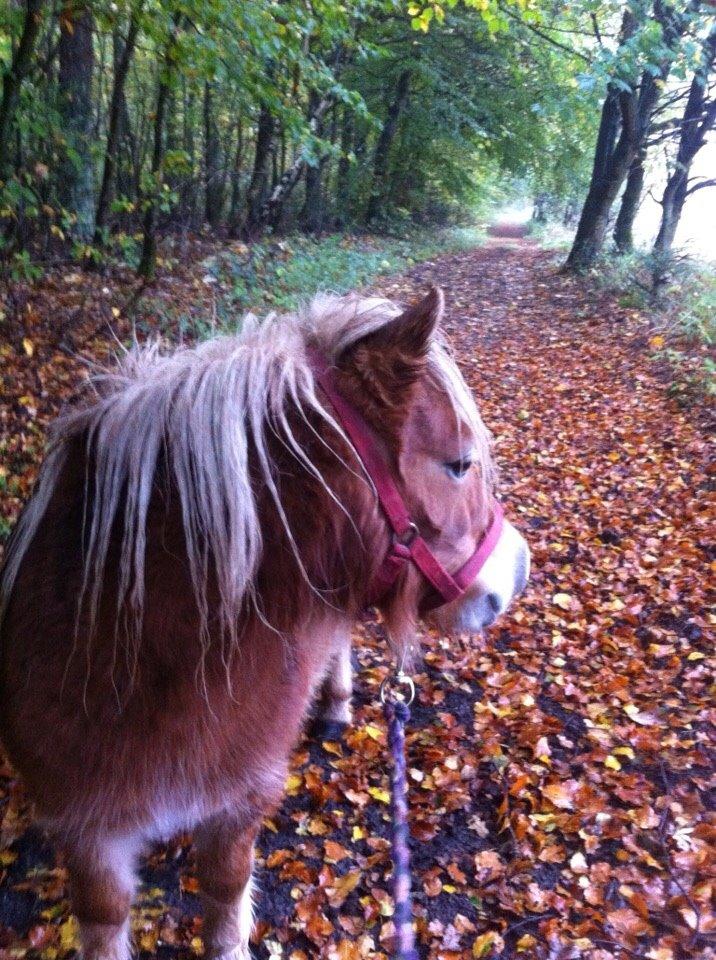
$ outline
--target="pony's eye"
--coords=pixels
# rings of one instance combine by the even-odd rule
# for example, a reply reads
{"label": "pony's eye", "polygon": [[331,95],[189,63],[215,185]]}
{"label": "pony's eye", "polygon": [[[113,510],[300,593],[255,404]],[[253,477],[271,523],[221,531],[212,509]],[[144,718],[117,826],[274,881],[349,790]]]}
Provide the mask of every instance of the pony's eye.
{"label": "pony's eye", "polygon": [[445,463],[445,465],[447,472],[456,479],[460,479],[464,477],[471,467],[473,462],[470,456],[453,461]]}

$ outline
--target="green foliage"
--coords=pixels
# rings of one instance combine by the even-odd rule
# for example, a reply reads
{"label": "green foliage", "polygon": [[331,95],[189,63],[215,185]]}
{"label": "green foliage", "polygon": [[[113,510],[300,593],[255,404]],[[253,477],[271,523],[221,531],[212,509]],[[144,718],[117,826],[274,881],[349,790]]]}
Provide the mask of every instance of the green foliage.
{"label": "green foliage", "polygon": [[42,274],[42,268],[32,262],[29,252],[26,250],[12,252],[7,265],[9,275],[13,280],[20,281],[32,281],[38,279]]}
{"label": "green foliage", "polygon": [[[96,134],[89,145],[73,142],[61,120],[63,99],[56,61],[60,20],[45,5],[35,57],[37,65],[24,76],[12,129],[12,160],[0,185],[0,224],[5,259],[28,250],[32,262],[58,255],[98,261],[120,255],[136,265],[135,237],[139,229],[187,232],[201,229],[205,219],[232,237],[369,229],[396,236],[417,225],[468,224],[485,215],[504,194],[504,184],[519,180],[532,195],[549,195],[556,205],[581,200],[587,186],[601,100],[609,82],[627,89],[645,72],[655,75],[666,57],[684,77],[699,55],[704,13],[686,0],[673,4],[674,15],[686,24],[682,42],[671,48],[649,2],[629,5],[632,28],[620,35],[626,6],[613,0],[584,0],[559,7],[544,0],[311,0],[151,0],[96,0],[93,4],[92,124]],[[72,210],[61,184],[67,170],[91,169],[85,181],[98,190],[107,157],[110,109],[120,55],[133,25],[138,33],[126,78],[106,216],[90,248],[86,211]],[[0,73],[9,68],[25,23],[22,3],[0,11]],[[265,164],[257,165],[260,120],[267,117]],[[267,201],[279,191],[276,215],[266,216]],[[400,99],[400,78],[409,73],[407,94]],[[166,90],[165,111],[158,111],[160,89]]]}
{"label": "green foliage", "polygon": [[679,314],[679,322],[684,333],[688,338],[702,342],[711,348],[716,342],[716,275],[713,270],[709,271],[695,271],[687,278],[682,287],[681,294],[683,308]]}
{"label": "green foliage", "polygon": [[[150,206],[160,230],[193,230],[202,227],[209,180],[219,181],[214,225],[239,233],[250,211],[252,189],[263,202],[295,162],[300,171],[271,230],[290,234],[303,222],[306,169],[320,172],[321,231],[365,226],[370,198],[379,193],[381,201],[370,228],[399,233],[415,224],[469,223],[490,209],[506,177],[520,176],[537,189],[549,189],[560,195],[579,190],[586,143],[593,132],[595,91],[574,82],[575,58],[542,42],[529,28],[554,19],[543,2],[364,0],[338,3],[333,0],[242,0],[152,0],[99,0],[91,5],[94,32],[93,119],[96,136],[83,152],[60,122],[62,100],[56,60],[60,21],[45,6],[36,53],[40,65],[24,77],[14,128],[13,166],[0,188],[0,229],[8,240],[8,250],[29,249],[34,259],[68,254],[78,223],[78,211],[63,209],[62,171],[90,167],[96,191],[102,182],[113,88],[119,58],[132,24],[139,29],[125,84],[107,220],[98,231],[91,255],[109,256],[120,246],[134,264],[132,244],[112,238],[134,236]],[[23,28],[22,4],[0,12],[0,69],[8,68]],[[383,170],[375,159],[400,74],[411,71],[409,95],[398,110]],[[257,175],[253,167],[262,111],[271,117],[268,167]],[[152,173],[159,87],[168,87],[165,124],[158,137],[164,152],[157,172]],[[559,15],[569,27],[577,15],[565,9]],[[211,129],[213,157],[205,155]],[[204,102],[208,84],[212,90],[211,105]],[[88,251],[76,246],[75,253],[85,259]]]}
{"label": "green foliage", "polygon": [[567,250],[571,244],[573,237],[573,230],[566,227],[558,220],[550,219],[544,223],[540,223],[534,220],[529,223],[529,235],[543,247],[555,250]]}

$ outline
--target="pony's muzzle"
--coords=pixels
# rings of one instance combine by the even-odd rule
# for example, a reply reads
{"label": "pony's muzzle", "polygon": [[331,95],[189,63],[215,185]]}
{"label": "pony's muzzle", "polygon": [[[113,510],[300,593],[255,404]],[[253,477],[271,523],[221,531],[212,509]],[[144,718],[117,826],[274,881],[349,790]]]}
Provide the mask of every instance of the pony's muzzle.
{"label": "pony's muzzle", "polygon": [[438,613],[437,619],[445,625],[445,621],[449,621],[452,628],[460,631],[476,633],[493,623],[502,614],[506,611],[513,598],[524,590],[529,576],[530,566],[530,553],[526,541],[510,522],[505,521],[499,540],[485,563],[471,588],[457,601],[444,609],[444,614]]}

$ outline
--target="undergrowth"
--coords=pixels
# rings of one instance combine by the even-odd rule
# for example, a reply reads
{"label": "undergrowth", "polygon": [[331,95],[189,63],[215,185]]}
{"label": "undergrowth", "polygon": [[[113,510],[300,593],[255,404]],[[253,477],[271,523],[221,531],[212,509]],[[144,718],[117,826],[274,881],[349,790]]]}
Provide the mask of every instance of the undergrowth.
{"label": "undergrowth", "polygon": [[552,219],[545,222],[539,222],[532,219],[529,224],[529,236],[545,248],[561,251],[569,251],[574,235],[574,228],[565,226],[561,221]]}
{"label": "undergrowth", "polygon": [[635,252],[625,255],[613,254],[602,258],[591,274],[599,287],[616,293],[622,306],[643,311],[649,318],[652,330],[649,342],[656,360],[663,363],[670,376],[669,392],[681,402],[688,403],[716,396],[716,271],[712,264],[697,263],[688,257],[676,254],[656,256],[652,253]]}
{"label": "undergrowth", "polygon": [[[246,310],[261,315],[273,310],[286,311],[294,309],[320,291],[342,293],[367,287],[382,275],[398,273],[417,263],[442,254],[475,247],[482,242],[483,234],[476,228],[454,228],[429,235],[422,233],[400,238],[369,236],[332,235],[317,240],[299,235],[249,244],[229,243],[201,262],[202,283],[212,291],[211,307],[171,313],[165,309],[160,325],[169,336],[177,333],[193,338],[204,338],[217,332],[235,330]],[[156,304],[148,304],[144,311],[152,312],[152,329],[157,327]]]}

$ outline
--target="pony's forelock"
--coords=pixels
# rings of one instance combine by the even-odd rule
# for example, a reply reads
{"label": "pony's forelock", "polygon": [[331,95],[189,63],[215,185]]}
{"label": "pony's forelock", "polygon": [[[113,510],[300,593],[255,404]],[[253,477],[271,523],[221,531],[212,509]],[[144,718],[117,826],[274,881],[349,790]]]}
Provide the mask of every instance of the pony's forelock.
{"label": "pony's forelock", "polygon": [[[87,437],[87,463],[92,465],[92,503],[85,518],[83,579],[78,605],[78,619],[84,612],[83,632],[94,632],[114,525],[122,521],[117,606],[136,658],[143,617],[147,520],[158,468],[163,459],[179,498],[187,558],[200,621],[200,642],[209,643],[207,584],[212,573],[220,596],[216,615],[223,635],[233,646],[243,604],[252,598],[261,611],[255,580],[262,555],[262,536],[256,490],[257,478],[270,497],[304,577],[301,552],[284,509],[270,455],[269,438],[277,436],[334,501],[336,496],[294,433],[289,413],[297,410],[305,422],[319,420],[344,436],[316,388],[308,353],[313,348],[334,362],[352,344],[398,317],[401,308],[388,300],[355,296],[338,297],[323,294],[292,315],[271,314],[261,322],[249,313],[242,321],[239,333],[168,351],[158,342],[133,347],[118,358],[114,368],[101,370],[92,379],[97,395],[90,403],[61,417],[52,428],[48,452],[34,493],[9,544],[0,589],[0,622],[24,556],[41,522],[65,466],[69,444],[80,435]],[[457,417],[474,435],[486,483],[490,482],[489,440],[472,398],[450,354],[440,340],[433,341],[429,356],[430,372],[447,392]]]}

